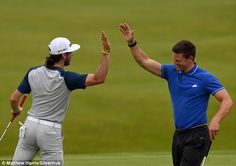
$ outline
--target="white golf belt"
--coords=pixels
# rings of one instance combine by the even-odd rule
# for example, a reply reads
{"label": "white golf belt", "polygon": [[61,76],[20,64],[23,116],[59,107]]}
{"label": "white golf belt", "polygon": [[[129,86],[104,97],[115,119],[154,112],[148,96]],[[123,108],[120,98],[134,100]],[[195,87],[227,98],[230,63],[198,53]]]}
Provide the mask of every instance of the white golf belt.
{"label": "white golf belt", "polygon": [[59,124],[57,123],[44,120],[42,120],[29,116],[28,115],[27,120],[38,123],[39,124],[45,125],[48,126],[55,127],[61,129],[61,124]]}

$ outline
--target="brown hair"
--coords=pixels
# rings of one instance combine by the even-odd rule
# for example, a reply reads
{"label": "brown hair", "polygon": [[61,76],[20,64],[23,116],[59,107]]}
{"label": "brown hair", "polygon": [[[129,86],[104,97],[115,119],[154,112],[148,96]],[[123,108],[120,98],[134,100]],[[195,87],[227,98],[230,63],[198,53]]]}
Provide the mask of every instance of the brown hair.
{"label": "brown hair", "polygon": [[62,54],[56,55],[49,54],[49,55],[50,56],[46,57],[45,64],[46,67],[52,67],[55,63],[59,62],[62,56]]}
{"label": "brown hair", "polygon": [[182,53],[185,59],[189,58],[191,56],[193,57],[193,61],[194,61],[196,52],[196,48],[194,44],[189,41],[185,40],[180,40],[182,41],[177,42],[172,49],[173,52],[178,54],[181,53]]}

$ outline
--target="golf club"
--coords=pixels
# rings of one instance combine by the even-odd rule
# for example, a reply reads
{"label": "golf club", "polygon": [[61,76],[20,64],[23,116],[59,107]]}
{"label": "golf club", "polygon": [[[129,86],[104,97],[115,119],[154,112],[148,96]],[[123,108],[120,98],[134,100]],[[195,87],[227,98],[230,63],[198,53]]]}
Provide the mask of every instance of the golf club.
{"label": "golf club", "polygon": [[206,159],[210,150],[210,149],[212,142],[213,141],[210,141],[207,151],[202,161],[200,166],[204,166]]}
{"label": "golf club", "polygon": [[[16,117],[17,116],[12,116],[12,117],[6,128],[3,133],[0,139],[0,142],[2,140],[8,129],[10,127],[12,122],[13,122]],[[27,97],[28,96],[24,95],[23,96],[20,101],[19,103],[19,107],[22,107]]]}

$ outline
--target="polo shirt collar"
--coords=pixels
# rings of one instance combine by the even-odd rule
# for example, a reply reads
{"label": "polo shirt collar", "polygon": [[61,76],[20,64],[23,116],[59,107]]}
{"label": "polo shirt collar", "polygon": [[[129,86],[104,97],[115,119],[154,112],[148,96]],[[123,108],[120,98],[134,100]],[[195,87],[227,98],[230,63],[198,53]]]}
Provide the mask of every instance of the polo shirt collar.
{"label": "polo shirt collar", "polygon": [[186,72],[187,75],[192,75],[197,71],[198,67],[198,65],[196,63],[194,66],[190,71]]}
{"label": "polo shirt collar", "polygon": [[45,67],[51,70],[53,70],[64,71],[64,69],[60,67],[52,66],[48,67],[50,66],[47,67],[46,65]]}
{"label": "polo shirt collar", "polygon": [[199,68],[197,64],[195,62],[195,64],[191,70],[187,72],[186,73],[180,70],[178,72],[179,74],[183,74],[190,75],[190,76],[194,74],[197,70]]}
{"label": "polo shirt collar", "polygon": [[64,70],[64,69],[60,67],[52,66],[49,67],[45,66],[46,68],[52,70],[60,72],[60,75],[63,76],[65,71]]}

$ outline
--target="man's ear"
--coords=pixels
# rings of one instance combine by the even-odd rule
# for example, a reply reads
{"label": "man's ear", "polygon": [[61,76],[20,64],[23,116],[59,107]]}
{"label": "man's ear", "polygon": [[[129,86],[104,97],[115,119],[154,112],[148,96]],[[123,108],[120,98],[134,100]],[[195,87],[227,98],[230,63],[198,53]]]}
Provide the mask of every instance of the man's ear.
{"label": "man's ear", "polygon": [[189,56],[189,59],[192,61],[194,61],[193,56]]}
{"label": "man's ear", "polygon": [[67,53],[63,53],[62,56],[63,59],[66,59],[67,55]]}

